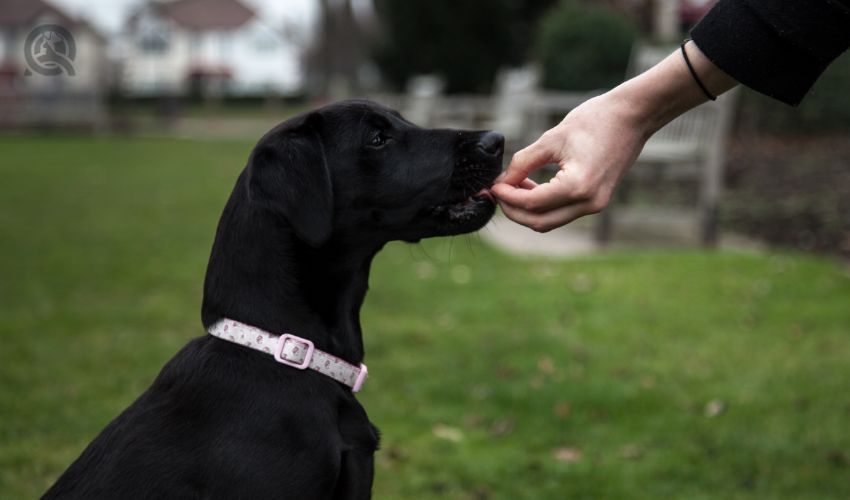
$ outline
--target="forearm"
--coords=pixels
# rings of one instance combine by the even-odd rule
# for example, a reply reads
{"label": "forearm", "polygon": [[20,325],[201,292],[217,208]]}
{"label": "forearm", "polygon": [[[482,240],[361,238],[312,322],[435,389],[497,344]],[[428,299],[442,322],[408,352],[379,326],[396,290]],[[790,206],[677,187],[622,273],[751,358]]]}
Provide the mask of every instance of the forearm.
{"label": "forearm", "polygon": [[[667,123],[683,113],[702,103],[707,101],[707,97],[690,73],[680,50],[676,50],[661,62],[647,71],[625,82],[608,93],[606,97],[617,102],[625,115],[623,118],[630,120],[647,138]],[[713,95],[719,95],[735,86],[737,82],[712,63],[693,42],[688,42],[685,47],[694,70],[709,92]]]}

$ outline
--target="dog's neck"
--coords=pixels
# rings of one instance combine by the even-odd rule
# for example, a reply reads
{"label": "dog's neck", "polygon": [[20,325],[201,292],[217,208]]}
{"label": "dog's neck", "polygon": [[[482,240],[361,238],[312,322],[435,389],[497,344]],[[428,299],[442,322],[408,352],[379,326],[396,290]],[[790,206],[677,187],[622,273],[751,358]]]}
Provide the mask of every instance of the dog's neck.
{"label": "dog's neck", "polygon": [[271,212],[255,207],[237,193],[239,186],[225,208],[217,233],[205,280],[202,319],[207,327],[224,316],[275,333],[290,333],[313,341],[316,347],[356,364],[362,361],[364,353],[359,315],[368,286],[369,269],[373,258],[383,245],[354,245],[334,240],[319,249],[311,248],[299,240],[285,221]]}

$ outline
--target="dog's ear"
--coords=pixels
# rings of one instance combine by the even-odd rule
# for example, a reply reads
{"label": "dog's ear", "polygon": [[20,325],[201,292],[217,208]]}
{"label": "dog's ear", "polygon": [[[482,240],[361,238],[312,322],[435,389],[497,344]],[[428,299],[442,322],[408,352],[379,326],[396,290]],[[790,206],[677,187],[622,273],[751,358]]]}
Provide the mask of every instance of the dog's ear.
{"label": "dog's ear", "polygon": [[331,179],[318,129],[321,125],[321,116],[314,111],[292,123],[287,123],[263,137],[251,153],[248,166],[248,194],[251,201],[280,214],[288,220],[298,237],[313,247],[319,247],[329,239],[332,227],[333,199]]}

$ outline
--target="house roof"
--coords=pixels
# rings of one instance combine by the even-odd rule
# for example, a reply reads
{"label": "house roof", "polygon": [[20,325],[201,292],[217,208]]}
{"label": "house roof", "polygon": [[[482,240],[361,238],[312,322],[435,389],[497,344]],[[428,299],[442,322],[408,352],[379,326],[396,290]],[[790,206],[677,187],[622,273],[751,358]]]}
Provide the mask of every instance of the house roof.
{"label": "house roof", "polygon": [[176,0],[162,4],[163,12],[184,28],[195,30],[232,29],[240,27],[256,15],[254,11],[239,0]]}
{"label": "house roof", "polygon": [[78,21],[74,19],[63,11],[49,3],[43,0],[0,0],[0,26],[16,28],[22,28],[27,27],[37,20],[39,16],[48,13],[56,17],[59,23],[66,25],[69,27],[77,25]]}

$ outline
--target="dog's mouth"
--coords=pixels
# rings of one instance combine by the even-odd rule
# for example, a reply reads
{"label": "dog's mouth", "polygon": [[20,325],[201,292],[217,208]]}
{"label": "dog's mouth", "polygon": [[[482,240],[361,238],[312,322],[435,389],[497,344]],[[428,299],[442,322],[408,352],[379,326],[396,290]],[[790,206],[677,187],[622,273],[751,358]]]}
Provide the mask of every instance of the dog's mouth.
{"label": "dog's mouth", "polygon": [[432,224],[436,224],[436,235],[450,236],[476,231],[483,227],[495,213],[496,202],[489,189],[501,171],[502,163],[502,149],[503,139],[501,135],[489,132],[484,134],[474,133],[471,141],[461,145],[459,149],[461,151],[454,163],[446,192],[421,214]]}
{"label": "dog's mouth", "polygon": [[[483,227],[495,212],[496,203],[488,188],[482,187],[472,195],[459,194],[433,207],[430,211],[430,216],[440,224],[443,234],[450,235],[472,232]],[[479,183],[489,186],[492,182],[492,178]]]}
{"label": "dog's mouth", "polygon": [[462,198],[438,205],[433,210],[433,215],[452,222],[461,223],[475,217],[479,216],[482,211],[486,211],[489,208],[495,208],[495,202],[493,197],[487,188],[483,188],[476,193],[465,198]]}

